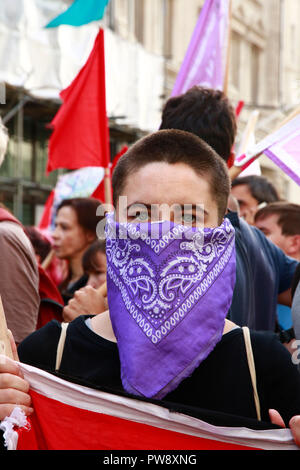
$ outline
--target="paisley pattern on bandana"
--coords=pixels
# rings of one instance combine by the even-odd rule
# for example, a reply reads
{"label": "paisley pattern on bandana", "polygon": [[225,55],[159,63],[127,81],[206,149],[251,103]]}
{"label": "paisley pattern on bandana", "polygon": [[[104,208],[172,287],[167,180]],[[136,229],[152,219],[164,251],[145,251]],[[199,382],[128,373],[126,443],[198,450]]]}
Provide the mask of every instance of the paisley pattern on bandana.
{"label": "paisley pattern on bandana", "polygon": [[[106,227],[106,238],[108,297],[112,322],[119,345],[121,364],[123,368],[123,384],[128,391],[148,395],[136,384],[129,383],[127,374],[130,368],[135,368],[134,357],[130,355],[130,348],[124,353],[126,347],[123,343],[125,327],[129,336],[133,336],[140,348],[140,353],[149,348],[158,351],[160,345],[169,357],[172,352],[167,343],[175,331],[177,338],[184,323],[183,335],[191,329],[193,337],[196,330],[205,330],[206,320],[195,320],[195,311],[200,308],[206,296],[211,304],[207,311],[208,315],[214,305],[211,291],[217,296],[218,281],[231,262],[230,281],[228,285],[228,295],[220,294],[226,299],[216,301],[214,306],[220,310],[212,315],[219,320],[210,328],[214,338],[203,341],[205,348],[214,346],[219,339],[230,303],[234,284],[231,279],[234,274],[234,230],[227,218],[222,225],[214,229],[199,229],[185,226],[175,225],[169,222],[156,223],[156,238],[150,237],[155,231],[152,224],[116,224],[112,215],[108,215]],[[192,363],[196,353],[191,351],[191,358],[186,361]],[[197,352],[202,356],[200,344]],[[189,317],[192,317],[189,329]],[[221,313],[219,305],[223,306]],[[161,384],[161,389],[167,384]],[[138,335],[137,330],[143,335]]]}

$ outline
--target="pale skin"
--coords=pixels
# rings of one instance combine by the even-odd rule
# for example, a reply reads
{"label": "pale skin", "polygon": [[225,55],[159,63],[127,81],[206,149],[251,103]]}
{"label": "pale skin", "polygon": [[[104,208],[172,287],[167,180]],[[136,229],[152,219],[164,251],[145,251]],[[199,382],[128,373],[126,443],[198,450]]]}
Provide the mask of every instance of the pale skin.
{"label": "pale skin", "polygon": [[247,185],[245,184],[241,184],[232,188],[231,194],[238,202],[239,206],[240,216],[244,218],[249,225],[254,225],[254,216],[258,209],[259,202],[253,197]]}
{"label": "pale skin", "polygon": [[70,282],[76,282],[84,273],[82,265],[82,258],[85,251],[95,239],[95,235],[93,233],[86,230],[79,225],[76,212],[72,207],[64,206],[58,211],[55,222],[55,230],[53,233],[53,249],[57,257],[57,258],[67,260],[69,263],[69,267],[71,275]]}
{"label": "pale skin", "polygon": [[[189,167],[183,164],[170,165],[165,163],[153,163],[144,167],[132,175],[124,188],[123,195],[127,195],[128,201],[127,209],[130,213],[133,204],[142,203],[146,205],[167,203],[171,206],[175,204],[203,204],[205,209],[204,224],[208,227],[215,227],[220,225],[217,205],[210,192],[209,184],[204,178],[199,176]],[[28,394],[29,384],[23,379],[18,367],[12,360],[0,356],[0,378],[0,420],[9,414],[16,404],[22,406],[26,414],[32,413],[30,396]],[[110,341],[116,342],[110,319],[109,311],[107,309],[104,313],[94,316],[91,321],[95,333]],[[290,427],[296,442],[300,447],[300,416],[296,416],[290,420]],[[273,423],[282,425],[282,421],[276,410],[270,410],[270,416]],[[224,335],[233,329],[236,325],[225,319]],[[118,214],[120,222],[126,214]],[[17,360],[16,350],[14,345],[15,360]]]}
{"label": "pale skin", "polygon": [[290,235],[286,235],[282,233],[282,227],[278,224],[279,216],[276,214],[271,214],[267,216],[262,218],[258,218],[255,222],[256,227],[260,229],[264,233],[267,238],[284,251],[284,253],[293,258],[300,261],[300,234]]}

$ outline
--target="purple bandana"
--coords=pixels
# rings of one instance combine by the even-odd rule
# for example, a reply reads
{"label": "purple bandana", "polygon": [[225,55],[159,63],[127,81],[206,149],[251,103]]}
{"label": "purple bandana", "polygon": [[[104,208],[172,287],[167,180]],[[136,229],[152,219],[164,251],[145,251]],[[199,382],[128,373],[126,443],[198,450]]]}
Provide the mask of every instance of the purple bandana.
{"label": "purple bandana", "polygon": [[116,337],[120,356],[122,385],[128,393],[160,399],[176,388],[181,381],[190,375],[209,354],[222,337],[225,319],[231,304],[235,280],[235,248],[234,229],[227,218],[220,227],[199,229],[167,222],[147,223],[116,223],[112,214],[108,214],[106,228],[108,302],[113,329]]}

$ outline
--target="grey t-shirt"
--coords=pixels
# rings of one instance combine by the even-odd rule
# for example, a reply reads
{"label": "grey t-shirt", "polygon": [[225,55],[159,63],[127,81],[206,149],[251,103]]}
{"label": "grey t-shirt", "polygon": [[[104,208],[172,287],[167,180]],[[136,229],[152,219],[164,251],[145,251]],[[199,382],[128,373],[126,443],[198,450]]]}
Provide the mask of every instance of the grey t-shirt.
{"label": "grey t-shirt", "polygon": [[40,299],[39,294],[39,279],[38,268],[33,248],[28,238],[21,227],[13,222],[3,221],[0,224],[0,293],[2,300],[5,316],[8,327],[12,332],[15,340],[18,344],[26,337],[36,329],[39,310]]}

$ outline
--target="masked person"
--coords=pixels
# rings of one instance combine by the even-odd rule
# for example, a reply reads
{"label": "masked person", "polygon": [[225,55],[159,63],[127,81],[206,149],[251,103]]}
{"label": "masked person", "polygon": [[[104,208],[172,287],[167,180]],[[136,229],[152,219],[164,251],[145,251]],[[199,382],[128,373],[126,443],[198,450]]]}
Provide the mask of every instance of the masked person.
{"label": "masked person", "polygon": [[[108,215],[106,230],[107,274],[109,311],[92,317],[81,316],[68,324],[61,362],[56,362],[58,344],[62,328],[55,320],[27,338],[18,348],[21,361],[46,370],[63,374],[64,378],[78,379],[115,392],[121,392],[240,416],[268,421],[269,408],[278,410],[286,425],[293,416],[300,414],[300,376],[296,367],[292,363],[288,352],[273,333],[250,332],[257,379],[257,395],[251,380],[245,345],[244,330],[226,319],[235,283],[234,230],[229,220],[224,220],[230,188],[230,182],[225,163],[209,146],[196,136],[186,132],[172,130],[157,132],[138,141],[119,161],[113,175],[113,190],[116,213]],[[10,369],[5,382],[10,388],[10,398],[15,401],[13,376]],[[5,399],[5,390],[0,390],[0,403],[6,403],[6,412],[10,406]],[[12,362],[6,360],[0,366],[3,373]],[[184,216],[179,224],[176,211],[179,207]],[[165,207],[170,208],[168,221]],[[25,383],[19,378],[19,389]]]}
{"label": "masked person", "polygon": [[[231,194],[228,204],[228,211],[226,215],[235,229],[236,257],[236,282],[231,306],[227,318],[240,326],[246,326],[255,330],[277,331],[277,303],[283,304],[287,307],[291,307],[291,285],[294,273],[297,266],[297,261],[291,258],[267,239],[261,231],[245,222],[238,214],[238,203]],[[226,163],[229,169],[233,164],[235,157],[233,149],[236,137],[237,127],[235,112],[226,95],[221,91],[195,86],[182,95],[170,98],[165,104],[162,114],[161,130],[175,129],[186,131],[194,134],[202,139],[211,146]],[[73,318],[82,312],[97,313],[103,312],[104,300],[99,289],[88,288],[84,292],[80,291],[80,298],[75,297],[68,305],[67,309],[68,319]],[[280,338],[283,343],[289,343],[291,339],[285,330],[280,334]]]}

